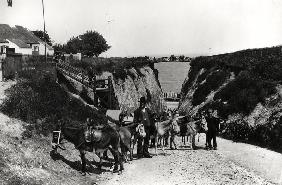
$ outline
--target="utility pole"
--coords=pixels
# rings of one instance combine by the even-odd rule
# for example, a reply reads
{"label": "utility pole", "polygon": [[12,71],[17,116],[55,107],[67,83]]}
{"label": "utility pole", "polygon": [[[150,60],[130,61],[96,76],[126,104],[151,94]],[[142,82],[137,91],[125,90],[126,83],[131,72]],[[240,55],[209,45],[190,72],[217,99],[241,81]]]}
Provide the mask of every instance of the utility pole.
{"label": "utility pole", "polygon": [[[45,18],[44,5],[44,1],[42,0],[43,15],[44,27],[44,33],[43,37],[44,39],[46,35],[45,22]],[[45,61],[47,64],[47,58],[46,45],[46,40],[44,41],[45,45],[45,53],[44,51],[45,55]]]}

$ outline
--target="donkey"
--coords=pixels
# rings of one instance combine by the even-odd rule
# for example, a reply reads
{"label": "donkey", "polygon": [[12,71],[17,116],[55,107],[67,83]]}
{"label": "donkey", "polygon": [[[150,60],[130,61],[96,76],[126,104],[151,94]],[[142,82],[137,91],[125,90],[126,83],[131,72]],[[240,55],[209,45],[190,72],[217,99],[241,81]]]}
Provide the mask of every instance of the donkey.
{"label": "donkey", "polygon": [[[180,131],[180,128],[176,120],[172,119],[170,119],[165,121],[159,122],[155,122],[155,126],[156,130],[153,137],[154,137],[157,142],[160,139],[158,138],[162,138],[168,134],[170,135],[170,145],[172,149],[172,145],[173,143],[176,149],[177,149],[174,139],[176,134],[177,135]],[[163,153],[165,154],[164,149],[164,145],[161,141],[161,145]],[[157,148],[157,143],[155,146],[155,154],[158,155]]]}
{"label": "donkey", "polygon": [[[123,163],[121,159],[120,154],[118,150],[118,146],[120,145],[120,137],[118,132],[114,129],[109,126],[106,126],[100,130],[93,129],[92,132],[92,139],[90,143],[85,142],[85,132],[84,128],[80,127],[76,127],[66,126],[64,121],[64,123],[58,125],[58,129],[60,133],[61,137],[60,140],[66,139],[68,141],[74,144],[75,147],[80,153],[82,164],[82,174],[86,176],[86,160],[85,155],[86,151],[93,151],[93,147],[95,150],[95,152],[100,159],[99,166],[98,164],[98,169],[102,169],[102,154],[105,150],[109,149],[113,155],[115,163],[114,162],[114,166],[113,173],[124,170]],[[53,149],[52,153],[57,154],[58,154],[57,150],[58,146],[57,144]],[[120,167],[120,169],[117,168]]]}
{"label": "donkey", "polygon": [[[139,123],[133,122],[133,116],[122,113],[119,116],[119,121],[120,129],[125,133],[129,132],[130,134],[130,149],[126,151],[125,149],[123,152],[123,156],[127,157],[127,151],[131,152],[130,153],[130,160],[133,160],[133,153],[134,147],[136,143],[138,138],[144,138],[146,135],[145,129],[143,124]],[[127,135],[129,135],[128,133]]]}
{"label": "donkey", "polygon": [[[204,133],[206,134],[208,130],[207,123],[203,117],[202,118],[202,119],[194,121],[190,121],[189,119],[185,119],[184,121],[180,122],[180,135],[183,137],[184,137],[184,144],[185,142],[185,136],[190,137],[190,138],[192,141],[191,143],[192,147],[190,146],[192,149],[196,149],[195,140],[196,135],[200,133]],[[182,139],[183,142],[183,138]]]}
{"label": "donkey", "polygon": [[[109,125],[113,128],[119,133],[121,140],[121,150],[123,158],[123,159],[126,163],[128,161],[128,157],[127,152],[129,152],[130,153],[129,160],[133,160],[133,153],[134,147],[136,143],[138,138],[140,137],[144,138],[146,135],[145,129],[143,124],[136,123],[132,123],[124,125],[122,119],[120,119],[120,123],[118,125],[115,123],[109,123]],[[106,153],[104,153],[104,158],[106,159],[108,158]]]}

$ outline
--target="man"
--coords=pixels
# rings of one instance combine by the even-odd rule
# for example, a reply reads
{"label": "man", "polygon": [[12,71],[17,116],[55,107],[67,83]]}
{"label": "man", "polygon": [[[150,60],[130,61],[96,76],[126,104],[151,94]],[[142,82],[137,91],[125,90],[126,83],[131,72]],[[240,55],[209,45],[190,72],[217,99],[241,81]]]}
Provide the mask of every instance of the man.
{"label": "man", "polygon": [[[146,158],[150,158],[152,157],[149,153],[148,151],[150,136],[153,132],[152,126],[153,128],[152,115],[150,109],[146,107],[146,101],[145,97],[141,97],[139,103],[140,101],[140,106],[134,112],[134,118],[133,122],[142,123],[144,126],[146,134],[145,138],[138,138],[137,145],[137,157],[140,158],[144,157]],[[142,144],[143,142],[144,139],[144,144]]]}
{"label": "man", "polygon": [[[207,117],[206,118],[208,129],[207,136],[207,140],[208,144],[207,149],[212,149],[217,150],[217,146],[216,137],[217,133],[219,130],[219,122],[220,122],[219,118],[214,117],[213,112],[212,108],[211,110],[210,108],[207,113]],[[213,141],[213,146],[212,148],[211,141],[212,139]]]}

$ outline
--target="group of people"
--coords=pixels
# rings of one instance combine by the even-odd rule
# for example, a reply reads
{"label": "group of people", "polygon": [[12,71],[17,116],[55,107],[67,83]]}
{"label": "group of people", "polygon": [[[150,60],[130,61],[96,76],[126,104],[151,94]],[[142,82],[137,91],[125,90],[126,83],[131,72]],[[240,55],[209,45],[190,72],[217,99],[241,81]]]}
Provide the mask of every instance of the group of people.
{"label": "group of people", "polygon": [[[134,111],[134,117],[133,122],[135,122],[142,123],[144,126],[146,134],[146,138],[139,138],[137,142],[137,158],[150,158],[152,157],[149,152],[148,149],[149,148],[150,136],[154,133],[156,128],[154,126],[153,114],[151,110],[146,106],[146,101],[145,97],[141,97],[139,102],[140,104],[138,108]],[[216,136],[219,130],[219,126],[220,120],[215,114],[214,116],[214,111],[211,109],[209,109],[202,114],[207,123],[208,130],[206,134],[206,149],[210,150],[211,149],[217,150],[217,145]]]}

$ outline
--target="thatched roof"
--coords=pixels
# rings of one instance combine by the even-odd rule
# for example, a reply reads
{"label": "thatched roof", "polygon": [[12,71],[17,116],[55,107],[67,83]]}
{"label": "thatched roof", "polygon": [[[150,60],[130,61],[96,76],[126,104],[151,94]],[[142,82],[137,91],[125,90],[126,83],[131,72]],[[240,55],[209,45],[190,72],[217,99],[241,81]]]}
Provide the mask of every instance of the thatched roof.
{"label": "thatched roof", "polygon": [[[3,42],[9,40],[14,43],[18,46],[22,48],[30,48],[29,44],[34,44],[45,43],[41,39],[35,36],[32,32],[25,28],[21,26],[16,25],[15,27],[10,27],[9,25],[5,24],[0,24],[0,42]],[[46,45],[48,49],[52,49],[52,47],[47,44],[48,45]]]}

